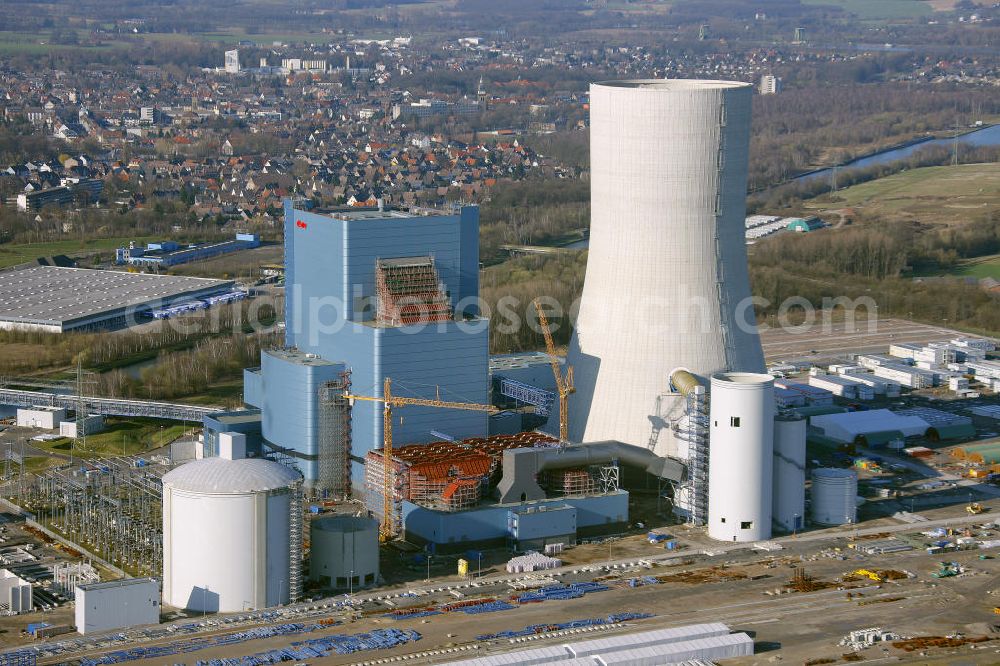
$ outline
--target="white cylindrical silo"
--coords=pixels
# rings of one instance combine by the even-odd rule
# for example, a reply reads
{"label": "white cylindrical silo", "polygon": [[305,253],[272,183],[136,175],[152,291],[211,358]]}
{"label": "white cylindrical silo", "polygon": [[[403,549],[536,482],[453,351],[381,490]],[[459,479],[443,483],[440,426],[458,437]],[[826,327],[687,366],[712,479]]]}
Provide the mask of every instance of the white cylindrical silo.
{"label": "white cylindrical silo", "polygon": [[378,520],[344,515],[321,518],[313,521],[310,528],[310,580],[332,589],[357,589],[375,584],[379,576],[379,555]]}
{"label": "white cylindrical silo", "polygon": [[812,472],[811,499],[811,517],[813,522],[823,525],[835,525],[852,524],[857,522],[857,475],[853,470],[836,468],[818,468]]}
{"label": "white cylindrical silo", "polygon": [[773,377],[765,374],[747,373],[717,373],[711,377],[710,410],[708,535],[712,538],[723,541],[750,542],[771,538],[772,496],[774,409]]}
{"label": "white cylindrical silo", "polygon": [[[585,284],[567,362],[574,368],[576,392],[570,399],[569,422],[571,440],[581,442],[612,440],[652,449],[659,455],[673,455],[676,447],[672,429],[660,427],[663,396],[669,392],[669,374],[681,366],[703,379],[720,371],[764,372],[764,363],[750,299],[744,225],[752,87],[740,82],[689,80],[637,80],[594,83],[590,89],[591,151],[591,227]],[[558,422],[556,413],[548,426],[553,429]]]}
{"label": "white cylindrical silo", "polygon": [[298,569],[302,562],[290,554],[297,544],[301,548],[301,538],[293,535],[293,512],[301,512],[300,475],[287,467],[264,459],[243,459],[208,458],[184,464],[163,476],[163,595],[165,604],[196,611],[231,612],[262,608],[287,603],[301,582]]}
{"label": "white cylindrical silo", "polygon": [[803,527],[805,520],[805,475],[806,453],[806,420],[800,416],[779,415],[775,418],[774,429],[772,511],[772,521],[778,529],[788,532],[800,531]]}

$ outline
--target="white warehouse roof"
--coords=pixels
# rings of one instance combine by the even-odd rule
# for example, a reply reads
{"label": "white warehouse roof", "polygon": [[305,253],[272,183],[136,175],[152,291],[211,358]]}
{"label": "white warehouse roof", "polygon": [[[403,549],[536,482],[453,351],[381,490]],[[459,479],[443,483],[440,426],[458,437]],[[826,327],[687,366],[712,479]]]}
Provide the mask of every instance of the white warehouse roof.
{"label": "white warehouse roof", "polygon": [[494,666],[548,664],[558,664],[562,666],[645,666],[669,664],[698,664],[702,659],[711,660],[753,655],[753,640],[745,633],[731,633],[728,627],[721,623],[707,623],[651,631],[614,635],[586,641],[519,651],[487,655],[459,661],[447,662],[449,666]]}
{"label": "white warehouse roof", "polygon": [[138,274],[117,271],[45,266],[39,266],[18,270],[0,272],[0,322],[12,324],[44,326],[65,330],[123,316],[130,310],[140,310],[154,304],[209,295],[232,288],[234,283],[230,281],[181,276]]}
{"label": "white warehouse roof", "polygon": [[209,494],[244,494],[286,488],[299,479],[298,473],[291,469],[273,461],[262,459],[245,459],[231,460],[223,458],[206,458],[187,463],[169,472],[162,477],[163,485],[184,491]]}
{"label": "white warehouse roof", "polygon": [[930,426],[928,422],[916,416],[903,415],[897,414],[887,409],[874,410],[812,416],[810,420],[811,424],[822,429],[826,436],[842,442],[854,442],[858,436],[876,432],[899,431],[906,437],[924,435]]}

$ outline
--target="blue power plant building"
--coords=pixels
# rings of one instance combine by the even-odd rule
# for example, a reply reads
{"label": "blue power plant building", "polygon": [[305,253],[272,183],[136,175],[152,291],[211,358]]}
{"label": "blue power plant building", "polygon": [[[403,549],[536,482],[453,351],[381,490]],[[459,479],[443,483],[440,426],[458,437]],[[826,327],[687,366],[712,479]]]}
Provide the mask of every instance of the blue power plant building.
{"label": "blue power plant building", "polygon": [[444,210],[363,208],[306,209],[288,201],[285,206],[285,339],[283,347],[261,351],[261,366],[244,371],[244,409],[205,418],[205,456],[216,455],[219,433],[234,430],[247,436],[248,451],[293,465],[302,473],[306,489],[319,496],[362,498],[371,512],[390,521],[384,531],[430,547],[444,549],[505,544],[516,549],[572,542],[579,536],[619,530],[628,521],[629,493],[619,487],[619,461],[663,483],[680,481],[684,468],[647,450],[613,441],[571,446],[536,432],[521,432],[519,410],[489,432],[492,423],[485,411],[441,409],[410,405],[393,413],[393,457],[383,457],[383,403],[354,397],[381,398],[388,379],[396,396],[485,404],[490,401],[490,382],[511,384],[492,396],[505,404],[533,405],[535,416],[554,407],[548,358],[529,355],[494,359],[492,370],[488,347],[489,323],[479,310],[479,210],[473,205]]}
{"label": "blue power plant building", "polygon": [[[261,410],[264,450],[287,456],[302,472],[308,487],[336,495],[363,494],[365,453],[383,445],[382,405],[360,400],[351,407],[342,397],[348,386],[355,395],[381,396],[385,377],[391,378],[396,395],[484,403],[488,400],[488,321],[479,315],[479,207],[466,206],[450,211],[415,209],[409,211],[360,209],[304,210],[285,202],[285,349],[263,352],[261,366],[245,372],[244,402]],[[400,445],[431,441],[436,430],[455,438],[482,437],[487,435],[487,415],[479,412],[407,407],[402,421],[395,424],[393,438]]]}

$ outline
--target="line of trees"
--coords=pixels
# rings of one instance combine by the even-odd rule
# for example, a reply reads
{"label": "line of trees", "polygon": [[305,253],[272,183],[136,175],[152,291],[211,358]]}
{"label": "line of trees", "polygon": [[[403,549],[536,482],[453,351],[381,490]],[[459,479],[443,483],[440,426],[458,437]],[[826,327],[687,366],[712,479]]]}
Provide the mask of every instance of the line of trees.
{"label": "line of trees", "polygon": [[[193,396],[207,392],[220,382],[240,379],[244,368],[259,365],[260,351],[280,344],[282,336],[278,333],[255,336],[247,336],[237,332],[230,336],[206,339],[199,342],[193,349],[164,355],[153,365],[143,369],[137,379],[118,369],[100,375],[97,394],[114,397],[144,399],[170,399]],[[213,402],[225,402],[227,407],[236,406],[241,403],[238,395],[229,396],[220,395],[213,398]]]}
{"label": "line of trees", "polygon": [[[184,318],[184,326],[175,326],[170,320],[150,324],[140,331],[122,331],[111,333],[53,333],[42,331],[0,330],[0,345],[23,350],[24,353],[0,353],[0,375],[20,375],[67,367],[81,361],[84,368],[98,370],[162,350],[183,348],[212,335],[226,336],[235,332],[247,332],[251,303],[241,302],[214,307],[195,316]],[[274,319],[274,306],[266,305],[258,309],[258,315],[266,324]]]}

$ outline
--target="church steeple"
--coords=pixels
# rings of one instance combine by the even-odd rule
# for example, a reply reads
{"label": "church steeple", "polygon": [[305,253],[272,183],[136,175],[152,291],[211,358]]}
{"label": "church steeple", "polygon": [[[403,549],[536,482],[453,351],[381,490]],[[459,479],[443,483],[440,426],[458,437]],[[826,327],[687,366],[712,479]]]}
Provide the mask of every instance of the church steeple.
{"label": "church steeple", "polygon": [[481,108],[485,108],[488,104],[488,96],[485,90],[484,85],[483,77],[481,76],[479,80],[477,91],[477,100]]}

